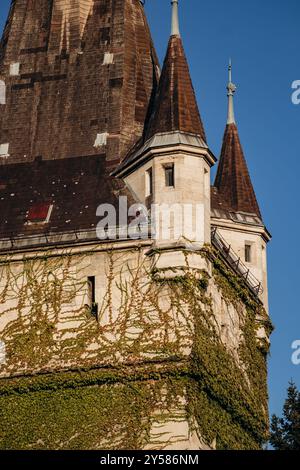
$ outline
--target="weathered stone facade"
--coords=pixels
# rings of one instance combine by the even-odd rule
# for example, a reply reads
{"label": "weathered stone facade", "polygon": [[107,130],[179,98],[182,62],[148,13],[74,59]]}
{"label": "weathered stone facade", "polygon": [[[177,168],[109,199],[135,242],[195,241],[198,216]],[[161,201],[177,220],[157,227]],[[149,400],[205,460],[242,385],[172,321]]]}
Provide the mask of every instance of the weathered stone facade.
{"label": "weathered stone facade", "polygon": [[[10,438],[13,419],[5,412],[6,400],[13,416],[21,414],[23,435],[20,441],[20,448],[73,448],[72,433],[77,434],[77,429],[68,429],[64,441],[59,426],[63,427],[63,410],[58,411],[52,398],[50,409],[48,403],[37,405],[38,395],[49,394],[49,398],[63,395],[67,398],[73,388],[77,389],[74,405],[89,427],[89,421],[84,402],[80,402],[80,388],[84,387],[87,394],[96,393],[112,396],[119,393],[119,387],[125,387],[123,414],[129,406],[126,400],[131,386],[144,389],[145,397],[137,392],[136,400],[154,400],[138,427],[135,416],[127,416],[129,427],[135,426],[130,440],[125,431],[116,432],[115,418],[123,416],[119,408],[111,410],[110,431],[114,436],[107,442],[105,432],[100,429],[92,441],[95,448],[125,448],[129,445],[134,448],[197,449],[216,445],[220,448],[258,448],[264,439],[267,425],[267,408],[265,375],[266,359],[265,343],[258,338],[256,332],[262,328],[266,334],[270,322],[262,307],[248,290],[243,281],[230,276],[225,265],[210,250],[192,254],[202,263],[203,270],[188,268],[183,277],[179,266],[173,278],[152,277],[153,263],[157,263],[157,257],[148,253],[152,244],[151,240],[140,242],[139,247],[131,242],[109,245],[91,244],[70,249],[28,252],[25,259],[21,253],[1,258],[1,311],[0,320],[1,337],[5,347],[5,358],[0,367],[0,400],[3,404],[0,437],[1,447],[10,448],[18,443]],[[199,396],[213,393],[213,401],[202,409],[196,404],[198,395],[194,388],[200,387]],[[95,277],[95,303],[98,311],[94,315],[87,281],[91,276]],[[252,422],[247,430],[243,428],[243,406],[249,407]],[[77,438],[84,448],[92,445],[79,425]],[[39,429],[47,412],[51,431],[39,433],[35,428]],[[30,420],[31,408],[25,403],[33,399],[37,419]],[[211,428],[204,420],[206,413],[213,414]],[[219,419],[224,420],[224,428],[219,428]],[[236,406],[235,414],[230,412],[231,406]],[[96,421],[101,425],[101,412]],[[52,416],[61,417],[52,423]],[[56,442],[51,433],[59,436]],[[145,425],[148,433],[142,434]],[[228,374],[234,374],[228,382]]]}
{"label": "weathered stone facade", "polygon": [[[210,189],[210,169],[217,161],[208,146],[179,32],[171,37],[161,78],[158,86],[159,69],[141,1],[135,0],[14,0],[1,43],[0,78],[6,83],[6,104],[0,105],[0,212],[0,449],[260,449],[266,441],[268,425],[267,362],[271,324],[268,316],[266,244],[270,237],[262,222],[259,210],[247,215],[225,203],[217,187]],[[110,204],[119,216],[119,196],[127,196],[129,203],[143,204],[149,211],[152,204],[198,208],[185,225],[175,211],[166,222],[171,234],[167,239],[152,233],[151,217],[143,226],[135,226],[135,239],[120,231],[119,220],[107,227],[108,233],[116,231],[116,239],[98,240],[99,204]],[[240,159],[236,167],[241,168],[242,150],[231,142],[223,156],[224,167],[231,168],[235,158]],[[225,240],[216,244],[210,235],[219,229]],[[201,230],[189,237],[198,216]],[[131,220],[126,213],[121,229],[127,228]],[[243,185],[243,199],[252,188],[249,176],[248,189]],[[250,244],[249,259],[244,259],[245,244]],[[238,254],[238,260],[232,258],[232,246]],[[246,275],[240,269],[246,262]],[[251,281],[257,276],[258,287]],[[175,14],[178,1],[173,1]]]}

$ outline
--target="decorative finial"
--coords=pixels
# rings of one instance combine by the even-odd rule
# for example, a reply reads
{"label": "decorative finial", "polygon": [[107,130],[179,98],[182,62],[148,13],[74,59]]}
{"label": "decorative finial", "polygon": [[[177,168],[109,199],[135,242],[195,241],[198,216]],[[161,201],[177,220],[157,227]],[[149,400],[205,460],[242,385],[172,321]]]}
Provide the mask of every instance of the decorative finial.
{"label": "decorative finial", "polygon": [[234,107],[233,99],[234,93],[235,93],[237,88],[235,84],[232,83],[232,63],[230,58],[229,63],[229,68],[228,66],[229,75],[229,82],[227,88],[228,93],[227,95],[229,100],[228,105],[228,117],[227,124],[235,124]]}
{"label": "decorative finial", "polygon": [[173,0],[171,1],[172,7],[172,24],[171,35],[174,36],[180,36],[179,23],[178,3],[178,0]]}

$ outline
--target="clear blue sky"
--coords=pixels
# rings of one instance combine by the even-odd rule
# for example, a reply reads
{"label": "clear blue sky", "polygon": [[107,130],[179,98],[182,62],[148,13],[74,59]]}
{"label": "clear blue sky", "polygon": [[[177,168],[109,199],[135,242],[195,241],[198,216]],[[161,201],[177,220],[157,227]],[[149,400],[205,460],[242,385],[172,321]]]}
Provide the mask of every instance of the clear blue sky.
{"label": "clear blue sky", "polygon": [[[299,54],[300,32],[300,0],[209,0],[180,0],[181,31],[201,112],[211,149],[219,156],[226,116],[227,58],[232,57],[234,69],[234,80],[238,86],[236,97],[236,114],[241,138],[258,199],[264,216],[265,223],[274,236],[269,248],[269,279],[271,316],[276,329],[272,337],[272,349],[269,367],[270,401],[270,412],[280,413],[285,396],[288,382],[292,377],[300,389],[300,366],[293,366],[291,360],[291,343],[300,337],[299,279],[300,255],[297,238],[300,234],[299,210],[300,168],[300,107],[291,103],[291,83],[295,80],[300,80],[300,58]],[[170,27],[170,0],[146,0],[146,8],[156,48],[161,61],[165,53]],[[0,27],[2,31],[11,0],[1,0]]]}

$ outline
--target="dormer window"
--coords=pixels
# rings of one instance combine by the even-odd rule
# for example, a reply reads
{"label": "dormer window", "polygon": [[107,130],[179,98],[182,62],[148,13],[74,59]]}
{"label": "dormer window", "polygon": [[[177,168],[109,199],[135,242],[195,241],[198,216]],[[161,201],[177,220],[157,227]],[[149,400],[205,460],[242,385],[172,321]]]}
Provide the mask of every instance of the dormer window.
{"label": "dormer window", "polygon": [[3,143],[5,144],[0,144],[0,157],[8,157],[9,155],[9,143]]}
{"label": "dormer window", "polygon": [[106,52],[104,55],[103,65],[110,65],[114,63],[114,54],[109,52]]}
{"label": "dormer window", "polygon": [[10,76],[19,76],[20,74],[20,63],[14,63],[10,64]]}
{"label": "dormer window", "polygon": [[166,164],[168,165],[164,165],[165,177],[165,183],[166,187],[174,187],[175,185],[175,177],[174,168],[174,164]]}
{"label": "dormer window", "polygon": [[53,209],[53,205],[48,203],[37,203],[30,207],[29,212],[28,210],[27,222],[31,224],[40,223],[48,223],[50,220],[51,214]]}

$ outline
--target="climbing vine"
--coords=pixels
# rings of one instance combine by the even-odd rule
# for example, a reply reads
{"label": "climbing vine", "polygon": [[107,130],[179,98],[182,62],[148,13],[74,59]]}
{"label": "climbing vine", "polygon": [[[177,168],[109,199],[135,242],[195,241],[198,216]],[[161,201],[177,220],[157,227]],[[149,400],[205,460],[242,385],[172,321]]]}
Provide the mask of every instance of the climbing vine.
{"label": "climbing vine", "polygon": [[[262,326],[269,332],[271,328],[266,312],[241,279],[230,271],[216,252],[207,248],[197,255],[209,259],[213,266],[212,279],[206,273],[189,270],[187,253],[185,253],[186,267],[171,278],[157,277],[150,260],[141,248],[126,253],[109,250],[101,255],[105,268],[105,286],[98,308],[98,321],[92,316],[86,304],[87,279],[91,260],[99,255],[92,252],[81,254],[66,252],[58,256],[54,253],[24,259],[17,264],[8,256],[0,261],[0,321],[5,322],[0,338],[6,345],[6,363],[0,366],[1,375],[23,375],[19,378],[0,380],[0,448],[109,448],[139,448],[155,444],[151,432],[153,424],[160,414],[167,422],[176,404],[183,400],[190,426],[208,446],[214,441],[219,449],[258,449],[266,442],[268,424],[266,374],[266,360],[267,344],[259,344],[256,331]],[[236,352],[222,339],[221,328],[212,300],[217,291],[226,305],[233,305],[238,317],[241,335]],[[16,422],[22,423],[15,434]],[[36,411],[32,417],[32,406]],[[57,373],[58,368],[66,371]]]}

